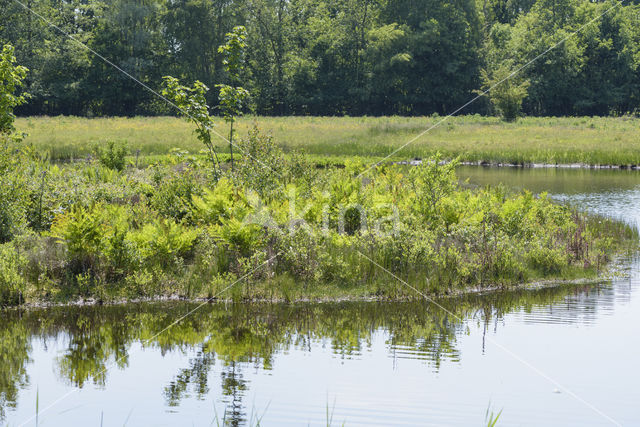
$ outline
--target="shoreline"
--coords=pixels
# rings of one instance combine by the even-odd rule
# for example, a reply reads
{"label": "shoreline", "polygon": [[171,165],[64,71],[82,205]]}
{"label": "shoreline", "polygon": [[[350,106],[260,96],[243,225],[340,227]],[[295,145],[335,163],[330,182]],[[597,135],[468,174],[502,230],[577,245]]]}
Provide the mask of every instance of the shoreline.
{"label": "shoreline", "polygon": [[591,286],[601,284],[611,279],[610,275],[605,274],[594,278],[560,279],[546,279],[509,285],[495,285],[479,288],[479,287],[457,290],[447,294],[427,294],[392,298],[379,296],[350,296],[315,298],[297,298],[288,300],[283,298],[266,299],[262,298],[244,298],[235,301],[231,299],[198,297],[188,298],[176,294],[170,295],[161,295],[150,297],[129,299],[125,298],[110,300],[106,301],[94,298],[83,298],[65,302],[35,301],[16,306],[0,307],[0,314],[4,311],[14,311],[45,309],[60,307],[77,307],[118,306],[132,304],[139,304],[168,302],[216,304],[290,304],[312,303],[317,304],[349,302],[408,302],[420,300],[425,300],[429,301],[456,298],[473,295],[479,296],[520,291],[531,291],[568,286],[587,285]]}
{"label": "shoreline", "polygon": [[[486,167],[488,168],[495,167],[531,169],[581,169],[604,170],[640,170],[640,165],[636,164],[623,165],[601,164],[573,163],[551,164],[553,163],[536,163],[532,162],[524,163],[516,163],[485,161],[461,161],[457,164],[461,166]],[[417,166],[422,164],[422,159],[415,159],[411,160],[396,161],[391,163],[398,165],[402,165]]]}

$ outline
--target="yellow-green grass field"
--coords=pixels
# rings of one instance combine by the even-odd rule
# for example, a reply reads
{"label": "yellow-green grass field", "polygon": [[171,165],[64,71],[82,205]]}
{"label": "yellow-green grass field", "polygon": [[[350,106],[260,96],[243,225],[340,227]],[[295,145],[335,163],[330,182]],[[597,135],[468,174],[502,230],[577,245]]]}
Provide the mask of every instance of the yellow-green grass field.
{"label": "yellow-green grass field", "polygon": [[[544,118],[523,118],[514,123],[504,123],[497,118],[476,116],[451,117],[425,134],[393,156],[394,160],[426,156],[438,151],[447,157],[460,156],[462,161],[479,161],[517,163],[583,163],[591,165],[640,165],[640,124],[637,118],[629,117],[612,118],[586,117]],[[248,117],[240,118],[236,126],[238,139],[244,137],[250,127],[256,124],[265,132],[272,134],[276,141],[287,150],[300,149],[314,156],[357,156],[380,158],[389,154],[441,120],[437,117]],[[196,154],[202,147],[192,131],[194,126],[183,120],[172,117],[99,118],[61,117],[27,117],[16,120],[16,128],[28,134],[26,141],[40,151],[49,153],[51,159],[58,160],[82,157],[92,152],[96,146],[110,140],[126,143],[132,155],[139,149],[142,156],[168,153],[172,148],[179,148]],[[229,126],[220,119],[216,129],[221,135],[227,135]],[[220,152],[228,151],[228,147],[223,138],[217,138]]]}

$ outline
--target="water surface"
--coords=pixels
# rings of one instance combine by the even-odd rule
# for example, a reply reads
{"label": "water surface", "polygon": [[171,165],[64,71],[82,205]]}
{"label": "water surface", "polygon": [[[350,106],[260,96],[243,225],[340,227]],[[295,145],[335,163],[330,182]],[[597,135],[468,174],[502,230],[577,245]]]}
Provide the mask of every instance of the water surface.
{"label": "water surface", "polygon": [[[640,262],[633,257],[621,260],[625,273],[622,277],[591,286],[569,286],[496,295],[474,296],[440,301],[446,311],[428,302],[398,303],[365,303],[206,305],[166,332],[161,331],[196,306],[185,303],[130,304],[125,306],[60,308],[25,311],[9,310],[0,314],[0,424],[35,425],[36,403],[42,411],[66,393],[72,394],[37,416],[39,425],[215,425],[223,419],[230,425],[255,424],[256,417],[262,417],[261,425],[327,425],[327,411],[334,425],[482,425],[487,408],[503,411],[498,425],[588,425],[639,425],[640,343],[635,332],[640,321]],[[538,192],[548,191],[553,198],[638,224],[640,201],[640,172],[630,171],[460,168],[459,174],[473,185],[494,185],[500,182]]]}

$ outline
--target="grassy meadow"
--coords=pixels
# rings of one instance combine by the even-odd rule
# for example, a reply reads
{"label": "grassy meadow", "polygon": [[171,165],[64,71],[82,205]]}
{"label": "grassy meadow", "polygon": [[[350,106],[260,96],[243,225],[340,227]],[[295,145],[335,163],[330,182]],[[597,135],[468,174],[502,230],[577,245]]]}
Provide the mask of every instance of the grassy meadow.
{"label": "grassy meadow", "polygon": [[[582,163],[590,165],[640,165],[640,126],[637,119],[630,117],[612,118],[588,117],[542,118],[530,117],[521,119],[514,123],[505,123],[497,118],[476,116],[461,116],[448,119],[393,156],[394,160],[428,156],[438,151],[446,157],[460,156],[462,161],[477,161],[516,163]],[[256,123],[263,132],[269,133],[285,151],[299,149],[312,156],[360,156],[374,158],[384,157],[442,119],[441,117],[242,117],[237,124],[238,136],[245,137],[249,129]],[[176,147],[196,154],[203,148],[196,138],[189,123],[174,117],[101,118],[91,119],[76,117],[30,117],[17,119],[16,127],[29,135],[25,140],[41,152],[47,152],[52,160],[63,160],[85,156],[94,151],[96,146],[110,140],[126,144],[132,154],[139,150],[142,156],[166,154]],[[227,135],[228,127],[221,119],[216,130],[220,135]],[[224,140],[219,138],[219,149],[223,152],[228,150]]]}

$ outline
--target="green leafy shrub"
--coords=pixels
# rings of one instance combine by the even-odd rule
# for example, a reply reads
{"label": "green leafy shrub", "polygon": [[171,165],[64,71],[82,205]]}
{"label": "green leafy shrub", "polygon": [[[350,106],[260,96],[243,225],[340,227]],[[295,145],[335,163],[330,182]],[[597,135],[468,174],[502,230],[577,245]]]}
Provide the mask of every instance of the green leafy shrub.
{"label": "green leafy shrub", "polygon": [[128,152],[125,143],[117,143],[114,141],[106,141],[106,148],[98,147],[97,150],[97,155],[101,164],[110,169],[120,171],[124,170],[126,163],[125,163]]}
{"label": "green leafy shrub", "polygon": [[213,189],[204,189],[202,196],[194,195],[192,199],[194,221],[204,224],[221,224],[233,216],[242,218],[248,212],[249,206],[242,190],[234,186],[231,180],[222,177],[216,184]]}
{"label": "green leafy shrub", "polygon": [[24,85],[24,81],[26,77],[28,69],[20,65],[16,65],[16,58],[14,54],[14,47],[10,44],[4,44],[0,53],[0,137],[18,141],[23,137],[15,132],[14,124],[15,116],[13,112],[14,108],[26,102],[26,96],[22,94],[16,94],[19,88]]}
{"label": "green leafy shrub", "polygon": [[128,206],[107,206],[103,211],[103,215],[106,227],[103,239],[103,246],[102,251],[104,256],[105,272],[105,278],[107,282],[115,282],[124,278],[129,274],[139,269],[142,263],[142,256],[135,242],[133,241],[131,232],[133,220],[133,212]]}
{"label": "green leafy shrub", "polygon": [[256,224],[248,224],[243,221],[236,218],[232,218],[225,221],[220,225],[214,226],[210,228],[210,233],[223,244],[233,251],[237,252],[240,257],[245,257],[249,256],[254,252],[260,249],[262,245],[262,239],[263,235],[262,228]]}
{"label": "green leafy shrub", "polygon": [[26,217],[28,194],[28,184],[26,176],[23,172],[28,166],[30,160],[23,149],[8,139],[0,135],[0,243],[7,242],[20,233],[27,225]]}
{"label": "green leafy shrub", "polygon": [[[512,61],[505,61],[497,65],[493,65],[491,71],[481,70],[481,76],[483,83],[483,91],[489,90],[487,95],[491,103],[504,120],[510,122],[515,121],[520,114],[523,101],[528,95],[529,80],[517,75],[514,69],[514,65]],[[485,95],[485,92],[477,91],[480,95]]]}
{"label": "green leafy shrub", "polygon": [[412,168],[408,174],[408,178],[413,194],[411,206],[413,211],[423,217],[425,221],[433,227],[437,225],[438,216],[441,200],[454,192],[458,185],[455,170],[458,161],[444,162],[439,154],[429,159],[426,159],[418,166]]}
{"label": "green leafy shrub", "polygon": [[50,293],[59,283],[55,282],[59,280],[66,280],[67,276],[68,256],[66,245],[62,244],[58,238],[50,237],[45,237],[34,234],[29,234],[13,241],[24,251],[27,262],[26,268],[23,270],[23,274],[27,281],[38,289],[42,289],[46,293]]}
{"label": "green leafy shrub", "polygon": [[496,252],[493,257],[492,262],[493,263],[492,270],[493,276],[492,278],[494,282],[503,283],[523,282],[528,279],[528,274],[526,266],[521,254],[521,248],[510,242],[503,241],[497,245]]}
{"label": "green leafy shrub", "polygon": [[536,246],[529,250],[527,254],[527,259],[531,267],[541,272],[546,275],[550,275],[559,274],[568,263],[568,256],[561,248],[553,248],[541,246]]}
{"label": "green leafy shrub", "polygon": [[165,217],[174,219],[175,221],[190,220],[190,216],[193,210],[192,202],[193,196],[198,195],[201,187],[198,184],[191,170],[182,171],[174,174],[160,183],[153,193],[151,200],[152,207]]}
{"label": "green leafy shrub", "polygon": [[95,207],[90,208],[86,208],[81,205],[75,205],[67,212],[55,218],[53,225],[49,234],[64,241],[66,245],[68,253],[68,258],[71,270],[75,274],[81,274],[91,270],[96,270],[98,266],[99,258],[105,243],[104,239],[105,231],[105,226],[103,218],[100,214],[99,209]]}
{"label": "green leafy shrub", "polygon": [[310,230],[300,227],[295,227],[291,232],[280,230],[271,230],[267,238],[271,243],[272,247],[270,252],[279,253],[278,262],[278,272],[290,274],[294,278],[307,281],[314,281],[318,279],[319,272],[318,249],[318,240],[315,234]]}
{"label": "green leafy shrub", "polygon": [[278,196],[278,193],[283,190],[282,183],[285,173],[286,160],[283,152],[274,141],[271,136],[262,134],[258,127],[254,126],[249,133],[247,138],[243,139],[239,145],[242,153],[242,158],[240,159],[236,174],[245,188],[250,189],[256,192],[264,199],[268,200]]}
{"label": "green leafy shrub", "polygon": [[15,247],[11,243],[0,244],[0,306],[11,305],[16,305],[25,300],[23,294],[25,287],[25,275],[23,274],[27,261],[24,255],[19,254]]}
{"label": "green leafy shrub", "polygon": [[171,268],[180,264],[183,260],[191,254],[191,250],[199,234],[197,230],[175,222],[171,220],[159,219],[154,222],[143,226],[141,230],[134,231],[131,237],[136,243],[145,262],[151,265],[167,268]]}

